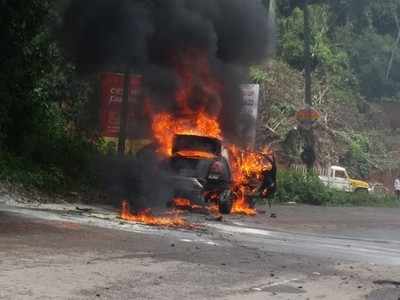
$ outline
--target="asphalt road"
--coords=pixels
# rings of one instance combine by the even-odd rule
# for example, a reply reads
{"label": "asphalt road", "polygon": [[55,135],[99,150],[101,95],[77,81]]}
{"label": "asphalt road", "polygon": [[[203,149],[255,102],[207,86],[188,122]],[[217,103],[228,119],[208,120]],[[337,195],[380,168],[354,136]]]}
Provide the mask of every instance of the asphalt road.
{"label": "asphalt road", "polygon": [[400,299],[400,210],[392,209],[293,207],[275,207],[278,218],[272,220],[267,213],[255,217],[229,216],[222,222],[211,221],[204,215],[186,215],[189,221],[199,225],[194,230],[164,229],[122,222],[116,218],[117,213],[110,209],[97,207],[85,212],[76,210],[74,206],[49,205],[32,208],[11,206],[0,203],[0,299],[241,299]]}

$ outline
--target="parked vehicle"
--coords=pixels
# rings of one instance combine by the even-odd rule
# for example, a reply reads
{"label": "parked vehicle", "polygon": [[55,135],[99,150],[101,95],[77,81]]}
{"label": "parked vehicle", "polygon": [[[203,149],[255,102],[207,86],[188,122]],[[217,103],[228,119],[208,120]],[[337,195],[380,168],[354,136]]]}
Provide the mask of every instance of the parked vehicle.
{"label": "parked vehicle", "polygon": [[361,180],[357,180],[350,178],[346,169],[342,167],[338,166],[331,166],[330,168],[320,171],[320,175],[319,177],[323,184],[331,188],[338,190],[349,192],[365,192],[367,193],[371,191],[370,185],[366,182]]}

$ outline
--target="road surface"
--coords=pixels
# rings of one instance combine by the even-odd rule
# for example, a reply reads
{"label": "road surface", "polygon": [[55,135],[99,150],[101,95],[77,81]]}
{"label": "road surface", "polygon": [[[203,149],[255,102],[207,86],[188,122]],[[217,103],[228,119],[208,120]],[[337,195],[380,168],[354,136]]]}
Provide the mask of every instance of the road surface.
{"label": "road surface", "polygon": [[8,205],[0,202],[0,299],[199,299],[375,299],[400,300],[400,209],[345,208],[327,208],[300,206],[275,207],[278,218],[272,220],[267,213],[255,217],[229,216],[222,222],[210,221],[207,216],[187,214],[188,221],[200,225],[195,229],[164,229],[123,222],[117,219],[117,212],[108,208],[95,207],[86,211],[78,210],[72,205],[45,205],[34,207]]}

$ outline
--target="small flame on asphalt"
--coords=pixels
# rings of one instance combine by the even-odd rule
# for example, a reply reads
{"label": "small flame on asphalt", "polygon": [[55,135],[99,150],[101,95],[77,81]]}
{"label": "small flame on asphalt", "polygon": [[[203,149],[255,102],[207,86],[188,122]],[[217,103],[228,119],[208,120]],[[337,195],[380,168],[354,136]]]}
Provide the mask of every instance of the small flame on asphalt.
{"label": "small flame on asphalt", "polygon": [[179,228],[177,227],[186,228],[192,228],[193,226],[185,219],[181,216],[179,212],[173,211],[171,215],[165,216],[157,216],[153,215],[150,209],[143,210],[142,212],[136,213],[132,213],[130,209],[129,202],[125,200],[122,203],[122,209],[120,214],[120,218],[126,221],[139,223],[147,225],[165,227],[170,227]]}

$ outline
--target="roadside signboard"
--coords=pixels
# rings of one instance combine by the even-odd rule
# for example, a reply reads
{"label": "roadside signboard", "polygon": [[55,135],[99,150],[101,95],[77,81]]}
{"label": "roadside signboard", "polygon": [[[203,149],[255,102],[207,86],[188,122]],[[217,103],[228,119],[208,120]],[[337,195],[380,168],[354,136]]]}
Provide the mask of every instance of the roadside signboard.
{"label": "roadside signboard", "polygon": [[242,138],[246,141],[247,146],[251,147],[251,148],[255,147],[256,140],[257,124],[259,104],[260,88],[259,84],[242,84],[241,88],[243,100],[243,107],[241,113],[242,116],[240,129]]}
{"label": "roadside signboard", "polygon": [[[120,127],[120,116],[123,99],[124,79],[124,74],[114,73],[104,73],[100,75],[101,89],[100,129],[101,131],[101,136],[111,145],[116,149],[118,142]],[[140,149],[144,145],[150,142],[139,134],[142,132],[141,128],[142,124],[138,124],[138,119],[135,109],[140,98],[141,90],[142,77],[137,75],[130,75],[128,108],[127,125],[127,134],[126,149],[127,153],[134,153]]]}
{"label": "roadside signboard", "polygon": [[307,107],[298,111],[296,114],[296,118],[299,123],[301,127],[308,129],[309,129],[320,119],[321,115],[318,111],[311,107]]}
{"label": "roadside signboard", "polygon": [[[120,128],[120,114],[123,97],[124,75],[116,73],[102,73],[101,78],[101,133],[103,137],[109,137],[114,138],[118,137]],[[141,77],[136,75],[130,75],[129,94],[128,127],[132,126],[135,122],[135,104],[138,99],[138,94],[140,93]]]}

